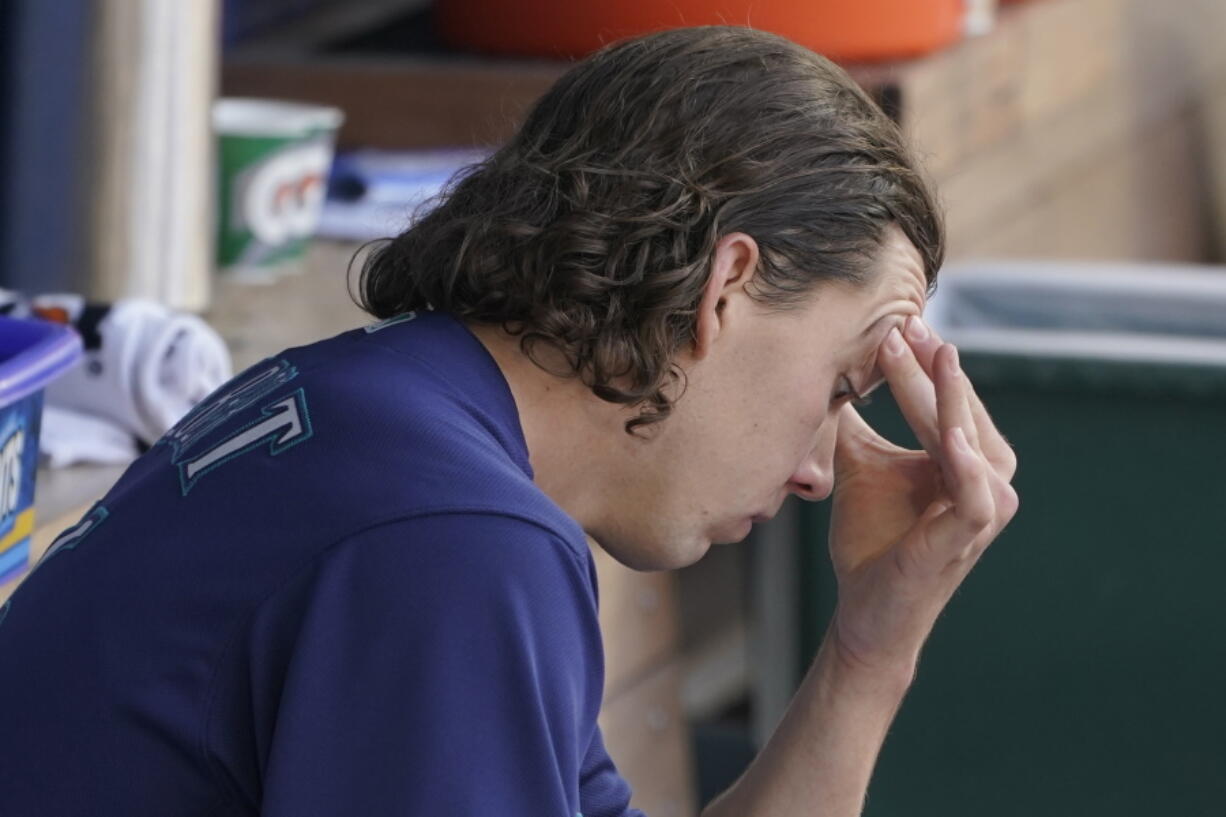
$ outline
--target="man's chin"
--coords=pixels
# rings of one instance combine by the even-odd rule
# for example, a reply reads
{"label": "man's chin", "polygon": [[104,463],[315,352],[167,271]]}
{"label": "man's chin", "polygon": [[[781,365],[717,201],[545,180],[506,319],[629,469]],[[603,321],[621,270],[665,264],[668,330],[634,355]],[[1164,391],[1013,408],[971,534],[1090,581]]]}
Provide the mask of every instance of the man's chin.
{"label": "man's chin", "polygon": [[683,546],[673,545],[656,550],[643,560],[635,569],[645,571],[653,571],[674,570],[690,566],[703,558],[714,543],[710,540],[702,537]]}
{"label": "man's chin", "polygon": [[677,541],[629,544],[624,542],[599,543],[604,550],[619,563],[634,570],[646,572],[679,569],[693,564],[701,559],[713,544],[713,540],[700,536],[683,543]]}
{"label": "man's chin", "polygon": [[737,544],[745,540],[752,530],[753,520],[747,517],[734,523],[727,524],[716,531],[712,531],[709,537],[710,544],[717,545]]}
{"label": "man's chin", "polygon": [[713,544],[730,544],[743,540],[751,527],[747,522],[744,530],[726,521],[717,526],[687,528],[680,525],[657,528],[620,529],[586,532],[613,559],[625,566],[638,571],[656,571],[678,569],[694,564],[704,557]]}

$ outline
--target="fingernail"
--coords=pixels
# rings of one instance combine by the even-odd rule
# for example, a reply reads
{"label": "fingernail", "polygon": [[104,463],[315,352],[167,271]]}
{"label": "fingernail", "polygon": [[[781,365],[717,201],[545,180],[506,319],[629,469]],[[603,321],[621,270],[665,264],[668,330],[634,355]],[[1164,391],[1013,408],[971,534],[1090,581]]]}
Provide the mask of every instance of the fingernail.
{"label": "fingernail", "polygon": [[890,330],[885,340],[885,347],[888,352],[893,355],[901,355],[904,350],[905,345],[902,337],[896,327]]}
{"label": "fingernail", "polygon": [[955,445],[964,453],[971,453],[970,447],[962,427],[955,427],[952,432]]}
{"label": "fingernail", "polygon": [[951,346],[952,352],[952,360],[954,368],[956,372],[961,372],[960,357],[957,348]]}
{"label": "fingernail", "polygon": [[928,329],[922,320],[916,316],[912,316],[907,320],[906,331],[907,335],[914,341],[918,342],[926,340],[930,334]]}

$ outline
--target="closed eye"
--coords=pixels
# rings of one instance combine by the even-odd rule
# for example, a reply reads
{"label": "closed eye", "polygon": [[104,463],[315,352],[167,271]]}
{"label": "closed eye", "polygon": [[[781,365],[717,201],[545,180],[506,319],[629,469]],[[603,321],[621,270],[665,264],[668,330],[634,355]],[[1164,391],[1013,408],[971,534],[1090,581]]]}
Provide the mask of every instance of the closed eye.
{"label": "closed eye", "polygon": [[836,401],[849,400],[853,406],[862,407],[871,404],[872,398],[871,393],[867,393],[862,395],[856,392],[848,378],[842,377],[842,389],[833,396]]}

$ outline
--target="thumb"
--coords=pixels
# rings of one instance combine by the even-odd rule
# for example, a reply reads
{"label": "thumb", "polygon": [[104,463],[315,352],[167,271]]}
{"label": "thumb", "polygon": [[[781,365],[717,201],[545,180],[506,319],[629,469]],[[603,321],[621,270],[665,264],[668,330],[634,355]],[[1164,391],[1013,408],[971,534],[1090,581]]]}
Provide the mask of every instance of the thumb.
{"label": "thumb", "polygon": [[855,468],[862,460],[865,449],[871,446],[885,441],[859,414],[850,403],[843,407],[838,417],[837,437],[834,455],[834,468],[837,486],[839,476]]}

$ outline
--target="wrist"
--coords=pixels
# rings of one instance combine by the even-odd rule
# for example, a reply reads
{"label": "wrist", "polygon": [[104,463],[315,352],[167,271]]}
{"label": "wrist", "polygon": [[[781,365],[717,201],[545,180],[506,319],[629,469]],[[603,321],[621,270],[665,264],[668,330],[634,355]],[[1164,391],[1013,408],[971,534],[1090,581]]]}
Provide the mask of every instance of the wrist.
{"label": "wrist", "polygon": [[827,673],[835,686],[864,693],[874,693],[902,697],[914,681],[918,665],[919,647],[912,650],[902,649],[888,655],[876,654],[870,657],[846,642],[840,632],[836,615],[821,646],[819,657],[826,665]]}

